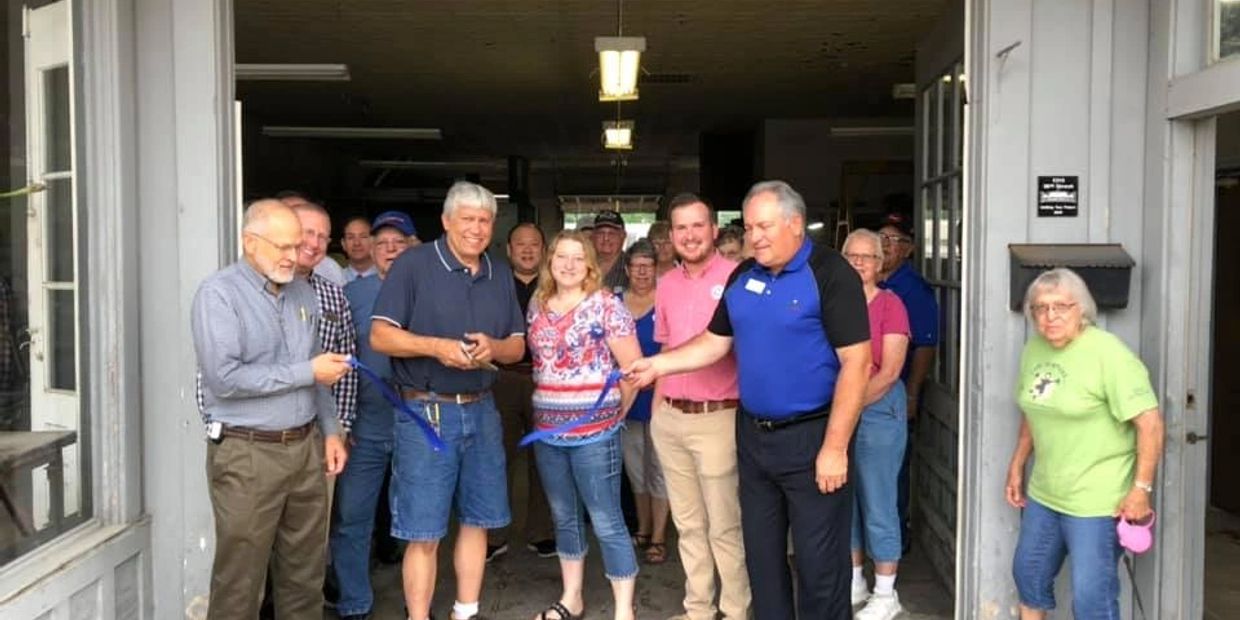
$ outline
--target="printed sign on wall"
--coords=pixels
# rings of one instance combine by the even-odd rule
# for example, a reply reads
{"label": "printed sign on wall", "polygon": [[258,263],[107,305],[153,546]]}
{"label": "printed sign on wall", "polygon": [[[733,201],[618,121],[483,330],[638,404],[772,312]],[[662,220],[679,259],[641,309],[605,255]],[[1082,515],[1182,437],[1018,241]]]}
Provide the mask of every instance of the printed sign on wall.
{"label": "printed sign on wall", "polygon": [[1038,176],[1037,203],[1037,217],[1074,217],[1078,216],[1079,196],[1079,176]]}

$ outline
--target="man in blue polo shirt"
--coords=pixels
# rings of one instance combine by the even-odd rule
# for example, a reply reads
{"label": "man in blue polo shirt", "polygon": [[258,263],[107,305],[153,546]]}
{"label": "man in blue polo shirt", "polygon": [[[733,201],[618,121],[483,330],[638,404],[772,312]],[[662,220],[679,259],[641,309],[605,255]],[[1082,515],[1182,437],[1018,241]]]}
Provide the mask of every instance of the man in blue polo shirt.
{"label": "man in blue polo shirt", "polygon": [[[902,213],[894,212],[885,217],[879,231],[881,237],[884,261],[881,287],[893,291],[901,299],[908,313],[911,335],[908,352],[901,374],[907,392],[908,420],[910,427],[915,424],[921,401],[922,388],[934,361],[939,338],[939,310],[933,289],[913,267],[909,259],[914,249],[914,230],[911,218]],[[909,466],[914,432],[909,432],[905,454],[898,478],[898,503],[905,554],[909,549],[911,538],[909,534],[909,517],[910,495]]]}
{"label": "man in blue polo shirt", "polygon": [[438,542],[448,531],[449,513],[455,508],[460,525],[454,557],[458,593],[451,617],[464,620],[477,616],[485,564],[487,529],[507,526],[511,520],[507,497],[502,424],[491,393],[495,363],[516,364],[524,354],[524,323],[509,266],[492,260],[485,251],[491,241],[497,205],[494,195],[480,185],[458,181],[446,194],[442,219],[445,234],[434,242],[406,250],[394,263],[375,303],[370,341],[375,351],[391,357],[393,377],[409,407],[425,417],[447,447],[436,453],[417,423],[397,411],[392,470],[392,536],[408,541],[402,568],[405,600],[411,620],[427,620],[434,591]]}
{"label": "man in blue polo shirt", "polygon": [[[781,180],[757,183],[745,198],[743,217],[755,257],[740,264],[732,274],[707,331],[679,348],[631,364],[626,370],[630,381],[642,387],[660,376],[694,370],[714,362],[735,347],[742,414],[737,421],[737,442],[743,536],[756,620],[811,620],[851,618],[849,558],[852,494],[848,481],[848,448],[860,411],[871,363],[866,300],[859,277],[837,251],[810,243],[805,234],[805,205],[801,196]],[[796,550],[797,596],[795,603],[786,552],[789,527]]]}

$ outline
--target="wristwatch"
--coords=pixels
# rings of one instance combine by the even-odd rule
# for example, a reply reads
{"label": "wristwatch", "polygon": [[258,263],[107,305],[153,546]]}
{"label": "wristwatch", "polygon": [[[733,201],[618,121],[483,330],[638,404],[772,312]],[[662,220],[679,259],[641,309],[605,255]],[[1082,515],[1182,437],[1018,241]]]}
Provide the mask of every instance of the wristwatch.
{"label": "wristwatch", "polygon": [[1133,486],[1136,488],[1146,492],[1147,493],[1152,493],[1154,489],[1151,483],[1144,482],[1137,480],[1139,481],[1134,481]]}

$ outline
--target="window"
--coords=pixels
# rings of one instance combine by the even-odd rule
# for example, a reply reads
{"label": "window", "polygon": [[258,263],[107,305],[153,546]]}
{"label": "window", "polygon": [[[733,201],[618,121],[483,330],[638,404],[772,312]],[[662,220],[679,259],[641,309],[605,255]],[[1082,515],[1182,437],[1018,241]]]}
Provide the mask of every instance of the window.
{"label": "window", "polygon": [[940,340],[933,378],[954,394],[958,386],[960,349],[962,213],[964,90],[965,77],[962,63],[958,61],[953,67],[921,91],[920,145],[921,171],[919,187],[922,210],[921,244],[921,272],[935,289],[940,309]]}
{"label": "window", "polygon": [[1215,0],[1214,6],[1215,8],[1213,21],[1214,27],[1215,58],[1221,60],[1240,54],[1240,0]]}
{"label": "window", "polygon": [[[0,59],[0,82],[5,86],[0,101],[0,188],[0,291],[0,566],[33,549],[89,518],[92,514],[86,422],[81,404],[83,351],[79,213],[74,118],[74,69],[71,63],[70,10],[68,0],[53,3],[4,0],[0,48]],[[21,26],[28,23],[28,36],[23,40]]]}

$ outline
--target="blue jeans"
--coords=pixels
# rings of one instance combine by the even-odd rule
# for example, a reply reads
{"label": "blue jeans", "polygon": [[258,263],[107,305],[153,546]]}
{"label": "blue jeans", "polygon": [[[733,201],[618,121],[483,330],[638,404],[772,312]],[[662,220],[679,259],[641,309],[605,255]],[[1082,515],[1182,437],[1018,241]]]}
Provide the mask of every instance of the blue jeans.
{"label": "blue jeans", "polygon": [[369,573],[369,561],[375,514],[385,473],[389,467],[393,444],[391,440],[372,439],[355,435],[346,466],[336,482],[335,516],[330,535],[332,569],[336,575],[339,589],[338,612],[341,616],[366,614],[372,610],[373,596]]}
{"label": "blue jeans", "polygon": [[902,382],[897,381],[880,400],[866,407],[861,414],[854,440],[851,476],[854,487],[853,515],[851,531],[851,549],[856,551],[864,549],[874,562],[897,562],[902,556],[902,538],[898,505],[898,477],[907,442],[907,404],[906,393]]}
{"label": "blue jeans", "polygon": [[1020,533],[1013,562],[1013,575],[1022,605],[1035,609],[1050,610],[1055,608],[1054,582],[1066,556],[1071,556],[1073,613],[1077,620],[1118,620],[1120,616],[1118,600],[1120,589],[1118,573],[1118,563],[1122,552],[1116,530],[1116,519],[1112,517],[1075,517],[1063,514],[1029,499],[1023,513]]}
{"label": "blue jeans", "polygon": [[434,451],[419,426],[404,413],[396,411],[395,436],[390,494],[392,517],[392,536],[406,541],[436,542],[447,534],[450,511],[455,508],[459,522],[463,526],[490,529],[507,526],[511,519],[508,501],[505,457],[501,419],[491,395],[480,400],[464,404],[410,400],[406,402],[413,410],[438,423],[439,435],[447,447],[441,452]]}
{"label": "blue jeans", "polygon": [[636,557],[620,505],[620,485],[622,473],[622,455],[620,433],[616,432],[596,442],[567,447],[549,445],[542,441],[535,445],[536,461],[555,523],[557,552],[562,559],[575,560],[585,558],[587,547],[583,509],[587,510],[602,553],[605,574],[609,580],[634,579],[638,572]]}

